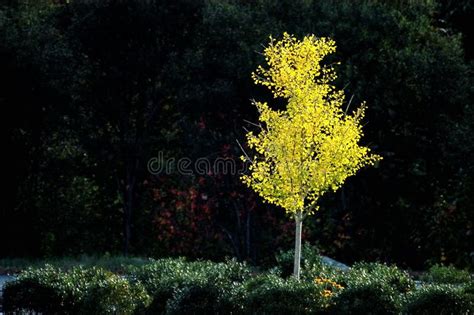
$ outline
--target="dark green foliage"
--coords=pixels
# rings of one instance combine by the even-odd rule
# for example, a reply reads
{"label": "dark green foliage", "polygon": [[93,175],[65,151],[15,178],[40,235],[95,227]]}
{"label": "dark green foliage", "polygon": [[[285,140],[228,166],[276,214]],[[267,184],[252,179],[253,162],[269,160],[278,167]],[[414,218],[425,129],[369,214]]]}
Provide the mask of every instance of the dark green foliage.
{"label": "dark green foliage", "polygon": [[[70,1],[8,1],[17,5],[0,6],[0,62],[2,85],[0,104],[10,110],[5,120],[8,174],[5,207],[0,216],[0,238],[13,240],[2,244],[1,255],[59,256],[65,254],[129,251],[149,255],[170,254],[220,258],[230,253],[257,262],[274,256],[275,249],[289,247],[291,227],[280,224],[287,221],[282,211],[260,204],[240,184],[237,176],[191,178],[149,176],[145,163],[161,149],[173,157],[200,157],[218,153],[225,146],[232,158],[240,154],[234,140],[241,137],[242,118],[255,113],[248,99],[269,97],[251,84],[250,73],[263,60],[259,53],[271,34],[277,37],[284,31],[300,36],[311,33],[336,39],[338,53],[326,62],[340,61],[338,87],[346,87],[348,101],[354,95],[350,109],[363,100],[368,101],[366,142],[385,158],[378,169],[367,170],[349,181],[341,191],[325,199],[315,219],[306,220],[305,236],[327,255],[348,263],[363,259],[386,259],[418,269],[441,260],[461,266],[471,265],[474,181],[473,152],[472,65],[466,60],[459,31],[468,29],[452,20],[454,15],[469,16],[471,6],[465,1],[431,1],[351,1],[281,0],[238,1],[226,0],[198,1]],[[210,200],[211,216],[201,225],[186,219],[180,231],[155,227],[157,214],[175,213],[174,190],[186,191],[195,186]],[[190,204],[181,212],[192,213]],[[167,227],[179,221],[172,217]],[[194,235],[187,233],[195,225]]]}
{"label": "dark green foliage", "polygon": [[[301,259],[302,271],[303,275],[309,267],[316,266],[321,266],[322,264],[317,248],[305,242],[302,247]],[[284,277],[291,276],[293,272],[294,250],[289,250],[287,251],[280,251],[276,256],[276,264],[279,269]]]}
{"label": "dark green foliage", "polygon": [[49,266],[39,269],[32,269],[25,271],[14,281],[7,284],[4,290],[4,308],[6,312],[16,312],[29,311],[50,314],[58,313],[79,314],[113,314],[117,313],[124,314],[131,314],[136,310],[145,308],[149,302],[149,297],[142,286],[137,282],[132,285],[126,280],[107,271],[97,268],[85,269],[81,267],[76,267],[68,271],[57,269]]}
{"label": "dark green foliage", "polygon": [[[25,272],[15,281],[6,284],[3,294],[3,307],[6,312],[12,312],[26,310],[49,313],[57,313],[61,311],[61,304],[65,310],[72,310],[75,304],[65,291],[72,291],[67,289],[61,288],[62,285],[61,280],[62,275],[60,270],[48,266],[43,269],[29,270]],[[78,282],[76,285],[81,286]]]}
{"label": "dark green foliage", "polygon": [[399,314],[402,303],[400,293],[387,285],[376,281],[370,282],[360,283],[352,285],[344,289],[334,300],[334,304],[330,311],[331,314],[356,314],[360,315],[367,314]]}
{"label": "dark green foliage", "polygon": [[144,287],[135,281],[132,285],[126,280],[116,276],[109,276],[106,278],[101,279],[87,278],[91,283],[89,284],[80,309],[80,313],[87,314],[132,314],[139,311],[144,311],[148,306],[150,302],[150,298]]}
{"label": "dark green foliage", "polygon": [[328,298],[322,297],[322,288],[313,282],[297,281],[293,278],[285,279],[273,274],[268,274],[256,277],[244,283],[243,287],[245,291],[245,298],[244,300],[246,313],[265,314],[313,314],[323,312],[326,306],[329,302]]}
{"label": "dark green foliage", "polygon": [[12,259],[0,259],[0,274],[16,274],[29,268],[41,268],[50,265],[57,268],[67,270],[79,266],[88,268],[93,267],[98,267],[115,273],[126,274],[130,269],[148,264],[154,261],[153,259],[141,257],[123,256],[112,256],[109,254],[101,256],[92,256],[84,255],[77,257],[68,257],[40,259],[24,259],[20,258]]}
{"label": "dark green foliage", "polygon": [[463,287],[464,292],[474,298],[474,281],[470,281],[466,283],[465,283]]}
{"label": "dark green foliage", "polygon": [[345,288],[335,299],[333,308],[330,310],[336,314],[398,314],[402,308],[403,298],[403,294],[409,292],[415,288],[414,282],[407,273],[394,266],[389,266],[377,263],[357,263],[347,272],[336,278]]}
{"label": "dark green foliage", "polygon": [[197,282],[175,290],[172,299],[168,300],[166,308],[166,314],[238,314],[242,312],[243,305],[239,299],[238,295],[242,290],[237,282],[216,283],[208,280],[205,282]]}
{"label": "dark green foliage", "polygon": [[428,282],[439,284],[461,284],[466,283],[473,282],[474,280],[469,272],[465,270],[456,269],[455,267],[451,266],[434,265],[422,276],[422,280]]}
{"label": "dark green foliage", "polygon": [[[230,290],[235,283],[239,283],[250,277],[250,269],[245,265],[232,260],[225,263],[214,263],[207,261],[187,262],[183,259],[160,259],[155,262],[136,269],[132,271],[133,277],[132,279],[141,281],[146,288],[152,298],[152,302],[147,310],[148,313],[153,314],[163,313],[167,311],[167,304],[170,303],[169,307],[174,313],[187,308],[196,309],[210,307],[218,309],[221,308],[232,307],[228,295],[222,295],[225,291]],[[213,305],[209,305],[195,301],[196,304],[190,305],[187,304],[194,295],[199,295],[203,295],[210,301],[214,301]]]}
{"label": "dark green foliage", "polygon": [[406,273],[394,267],[371,263],[359,263],[347,272],[338,273],[332,278],[321,277],[297,281],[293,277],[285,278],[272,271],[256,273],[244,264],[233,261],[218,263],[207,261],[188,261],[181,259],[158,259],[143,265],[128,268],[126,276],[120,276],[99,268],[74,267],[68,270],[61,269],[50,266],[25,271],[15,280],[7,284],[4,293],[3,309],[7,312],[40,312],[46,314],[255,314],[389,314],[471,314],[474,306],[474,293],[472,281],[459,285],[426,285],[416,288]]}
{"label": "dark green foliage", "polygon": [[400,293],[405,293],[415,289],[415,284],[413,280],[406,271],[401,270],[395,266],[390,266],[379,263],[355,263],[348,272],[340,276],[338,280],[344,285],[348,287],[366,285],[366,284],[379,283],[392,289]]}
{"label": "dark green foliage", "polygon": [[404,309],[404,313],[412,315],[428,315],[437,314],[441,315],[448,314],[472,314],[474,311],[474,300],[473,295],[466,294],[461,288],[448,285],[428,285],[420,288],[409,295],[407,304]]}
{"label": "dark green foliage", "polygon": [[205,283],[205,275],[194,272],[193,273],[188,263],[181,259],[176,260],[168,259],[161,259],[154,263],[140,268],[134,271],[133,274],[135,278],[143,283],[152,298],[152,301],[148,309],[150,314],[160,314],[165,312],[167,300],[171,299],[175,290],[200,281]]}
{"label": "dark green foliage", "polygon": [[[317,248],[305,242],[302,247],[301,260],[301,278],[309,281],[313,281],[317,277],[330,278],[340,273],[340,271],[330,266],[323,264]],[[289,277],[293,275],[294,257],[294,250],[290,250],[286,251],[280,251],[276,256],[276,267],[283,277]]]}

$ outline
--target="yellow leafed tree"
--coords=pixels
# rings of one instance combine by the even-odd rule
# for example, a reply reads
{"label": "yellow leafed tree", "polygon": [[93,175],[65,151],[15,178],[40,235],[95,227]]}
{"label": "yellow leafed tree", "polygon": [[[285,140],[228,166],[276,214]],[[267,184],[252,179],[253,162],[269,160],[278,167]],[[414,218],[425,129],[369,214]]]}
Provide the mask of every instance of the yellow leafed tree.
{"label": "yellow leafed tree", "polygon": [[283,207],[286,212],[294,217],[296,225],[295,244],[294,276],[299,279],[300,269],[302,221],[305,215],[314,213],[318,208],[317,203],[320,197],[329,190],[336,191],[348,177],[364,166],[373,164],[382,157],[371,153],[369,148],[359,145],[359,141],[363,135],[361,123],[365,108],[364,104],[350,115],[343,110],[344,91],[335,89],[331,84],[336,77],[333,67],[321,65],[322,58],[335,51],[335,42],[327,38],[318,38],[312,35],[299,40],[285,32],[280,42],[270,38],[270,44],[263,50],[268,67],[259,66],[252,76],[256,84],[260,84],[270,89],[275,98],[284,98],[287,102],[286,110],[274,110],[266,103],[254,102],[259,112],[259,131],[247,133],[247,143],[254,153],[241,158],[251,161],[249,173],[242,176],[243,182],[257,192],[265,201]]}

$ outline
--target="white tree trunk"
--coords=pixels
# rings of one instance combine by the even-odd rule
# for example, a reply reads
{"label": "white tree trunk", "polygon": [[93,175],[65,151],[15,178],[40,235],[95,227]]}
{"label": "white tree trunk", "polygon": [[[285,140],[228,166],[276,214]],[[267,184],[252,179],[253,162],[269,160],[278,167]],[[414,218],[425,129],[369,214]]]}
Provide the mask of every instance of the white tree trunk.
{"label": "white tree trunk", "polygon": [[295,233],[295,245],[294,266],[294,270],[293,274],[296,279],[299,280],[300,276],[300,272],[301,250],[301,244],[302,224],[303,218],[302,211],[300,211],[295,214],[295,226],[296,224]]}

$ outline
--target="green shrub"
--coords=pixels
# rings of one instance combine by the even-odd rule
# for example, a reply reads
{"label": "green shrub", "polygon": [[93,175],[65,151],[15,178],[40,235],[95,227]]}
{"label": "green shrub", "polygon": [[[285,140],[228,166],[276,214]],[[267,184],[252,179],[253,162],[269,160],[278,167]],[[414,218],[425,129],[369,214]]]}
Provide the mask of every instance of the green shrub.
{"label": "green shrub", "polygon": [[[321,259],[319,255],[319,252],[316,247],[310,245],[310,244],[305,243],[302,245],[301,258],[301,272],[304,273],[307,266],[312,265],[322,266]],[[293,274],[294,250],[280,251],[276,256],[276,265],[281,272],[283,277],[288,277]]]}
{"label": "green shrub", "polygon": [[[317,248],[307,243],[302,245],[301,262],[301,274],[300,276],[302,280],[311,281],[318,277],[330,278],[339,273],[340,271],[330,266],[325,265],[322,261],[321,257]],[[278,270],[284,278],[290,277],[293,273],[294,254],[294,250],[290,250],[286,251],[280,251],[276,256],[276,266]]]}
{"label": "green shrub", "polygon": [[30,269],[20,274],[16,280],[7,284],[4,290],[4,308],[6,312],[18,312],[61,313],[76,314],[80,313],[95,314],[132,314],[135,309],[144,308],[149,302],[149,297],[138,281],[131,286],[128,281],[112,273],[99,268],[88,268],[76,267],[66,272],[50,266],[38,269]]}
{"label": "green shrub", "polygon": [[81,305],[80,313],[85,314],[131,314],[139,310],[144,310],[150,302],[150,298],[143,285],[139,282],[130,283],[125,279],[106,271],[99,269],[93,268],[82,274],[82,275],[88,283],[84,295]]}
{"label": "green shrub", "polygon": [[415,283],[408,273],[394,266],[390,266],[379,263],[356,263],[349,271],[340,276],[337,280],[344,285],[349,287],[352,286],[359,286],[376,282],[387,286],[398,292],[403,293],[409,292],[415,288]]}
{"label": "green shrub", "polygon": [[464,297],[468,303],[473,309],[471,313],[474,313],[474,281],[471,281],[466,284],[462,286],[462,290],[464,295]]}
{"label": "green shrub", "polygon": [[101,256],[89,255],[71,256],[73,257],[65,256],[55,258],[37,259],[11,258],[4,258],[0,259],[0,272],[5,273],[18,273],[29,268],[42,268],[49,265],[66,270],[68,270],[76,266],[91,267],[99,267],[103,269],[122,274],[127,273],[129,269],[151,263],[155,260],[148,258],[124,256],[111,256],[109,253]]}
{"label": "green shrub", "polygon": [[424,274],[421,278],[424,281],[439,284],[454,284],[467,283],[473,280],[469,272],[468,271],[456,269],[455,267],[451,266],[434,265],[430,268],[428,272]]}
{"label": "green shrub", "polygon": [[350,270],[340,275],[336,279],[337,282],[342,284],[345,288],[335,299],[331,312],[335,314],[398,314],[402,307],[403,298],[405,293],[409,292],[415,288],[415,283],[406,272],[401,270],[396,267],[378,263],[356,263]]}
{"label": "green shrub", "polygon": [[166,309],[166,304],[168,300],[172,298],[174,290],[183,287],[197,280],[196,278],[196,274],[192,274],[188,263],[186,263],[184,259],[161,259],[151,264],[140,267],[133,270],[133,281],[141,281],[150,295],[152,300],[147,310],[147,313],[152,314],[163,314]]}
{"label": "green shrub", "polygon": [[273,274],[267,274],[258,276],[244,283],[243,288],[245,292],[244,307],[245,313],[262,314],[312,314],[324,311],[329,302],[330,297],[323,297],[322,287],[312,282],[302,281],[297,281],[292,278],[285,279]]}
{"label": "green shrub", "polygon": [[198,282],[190,284],[182,288],[175,290],[172,299],[168,300],[166,308],[166,314],[233,314],[242,313],[243,310],[241,302],[243,300],[237,300],[234,296],[239,288],[239,283],[229,284],[215,283],[211,281],[204,282],[206,283]]}
{"label": "green shrub", "polygon": [[[170,313],[188,306],[183,305],[184,301],[188,301],[190,296],[202,294],[205,290],[209,296],[209,300],[216,300],[215,289],[229,287],[235,283],[239,283],[250,277],[251,271],[247,265],[231,260],[224,263],[217,263],[206,261],[188,262],[182,258],[177,259],[160,259],[151,264],[134,269],[133,274],[133,279],[142,282],[151,296],[152,300],[151,304],[146,311],[151,314],[162,314],[167,312],[167,304],[170,303]],[[197,309],[206,307],[201,303],[188,307]]]}
{"label": "green shrub", "polygon": [[402,306],[402,298],[399,292],[398,292],[384,283],[374,281],[372,282],[356,284],[346,288],[336,297],[330,309],[330,314],[353,314],[367,315],[372,314],[376,315],[383,314],[399,314]]}
{"label": "green shrub", "polygon": [[213,281],[229,283],[230,282],[242,282],[251,277],[252,271],[249,266],[244,263],[240,263],[233,259],[224,262],[216,263],[208,261],[193,262],[189,263],[190,265],[190,269],[197,274],[201,274],[209,279]]}
{"label": "green shrub", "polygon": [[405,306],[404,313],[416,315],[451,314],[470,314],[474,313],[474,301],[473,296],[466,293],[461,288],[450,285],[428,285],[422,287],[419,289],[412,292],[408,297],[408,301]]}
{"label": "green shrub", "polygon": [[469,281],[468,283],[464,284],[463,289],[463,291],[467,294],[474,296],[474,281]]}
{"label": "green shrub", "polygon": [[60,269],[48,265],[40,269],[29,269],[20,274],[18,278],[14,281],[7,283],[3,293],[4,303],[3,307],[6,312],[18,312],[23,310],[30,311],[35,311],[41,313],[50,313],[73,312],[77,307],[76,302],[80,297],[80,292],[82,292],[83,283],[79,282],[75,285],[80,289],[74,291]]}

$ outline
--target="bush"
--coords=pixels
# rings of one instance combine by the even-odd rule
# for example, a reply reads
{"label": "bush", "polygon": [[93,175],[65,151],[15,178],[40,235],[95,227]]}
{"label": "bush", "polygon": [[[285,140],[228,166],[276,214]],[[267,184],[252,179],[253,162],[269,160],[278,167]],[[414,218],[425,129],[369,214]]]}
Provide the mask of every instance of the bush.
{"label": "bush", "polygon": [[197,283],[195,285],[191,285],[177,290],[173,296],[173,298],[168,301],[166,309],[166,314],[212,314],[216,313],[218,309],[217,306],[219,298],[219,288],[208,283],[205,284]]}
{"label": "bush", "polygon": [[[170,313],[187,307],[183,305],[184,301],[189,301],[190,296],[205,294],[209,295],[209,300],[217,301],[216,290],[224,288],[230,287],[235,283],[239,283],[250,277],[251,271],[247,265],[231,260],[224,263],[215,263],[207,261],[187,262],[182,258],[177,259],[160,259],[151,264],[134,269],[133,274],[133,279],[142,282],[153,299],[148,309],[149,314],[162,314],[168,311],[167,304],[170,303]],[[188,307],[198,309],[208,307],[201,303]]]}
{"label": "bush", "polygon": [[398,314],[402,308],[403,294],[407,293],[415,288],[415,283],[406,272],[401,270],[396,267],[378,263],[356,263],[351,269],[338,277],[337,281],[346,287],[335,299],[331,312],[337,314]]}
{"label": "bush", "polygon": [[93,268],[82,275],[88,283],[81,306],[80,313],[87,314],[131,314],[139,310],[143,310],[150,304],[150,298],[141,282],[135,282],[131,284],[125,279],[106,271]]}
{"label": "bush", "polygon": [[[322,266],[322,262],[320,257],[317,248],[307,243],[302,244],[301,257],[301,274],[305,273],[306,267],[311,266]],[[276,261],[276,265],[281,272],[283,277],[288,277],[293,274],[294,258],[294,250],[281,251],[275,256]]]}
{"label": "bush", "polygon": [[173,295],[174,290],[181,287],[185,287],[189,283],[196,280],[196,275],[191,273],[188,262],[187,264],[184,259],[160,259],[151,264],[136,268],[133,271],[132,281],[141,281],[150,295],[152,300],[147,310],[147,313],[154,314],[161,314],[165,312],[167,302]]}
{"label": "bush", "polygon": [[472,277],[468,271],[456,269],[455,267],[451,266],[433,265],[426,274],[423,275],[421,279],[424,281],[439,284],[456,284],[467,283],[472,281]]}
{"label": "bush", "polygon": [[346,273],[337,279],[338,281],[347,286],[359,286],[376,282],[387,286],[395,290],[396,292],[403,293],[409,292],[415,288],[415,283],[408,273],[394,266],[390,266],[379,263],[357,263]]}
{"label": "bush", "polygon": [[463,286],[463,291],[467,294],[472,295],[474,298],[474,281],[471,281],[467,283]]}
{"label": "bush", "polygon": [[[246,265],[232,260],[221,264],[207,261],[187,262],[184,258],[157,260],[149,264],[131,268],[127,279],[100,268],[74,267],[68,271],[50,266],[25,271],[15,280],[6,284],[4,292],[4,311],[8,313],[36,312],[47,314],[130,314],[136,313],[161,314],[369,314],[428,314],[467,314],[474,309],[474,285],[472,281],[459,285],[428,285],[416,290],[413,281],[407,273],[395,267],[376,263],[357,263],[349,271],[330,276],[320,273],[310,280],[297,281],[292,278],[281,278],[277,272],[268,272],[252,276],[252,270]],[[310,270],[316,270],[316,262]]]}
{"label": "bush", "polygon": [[117,313],[124,314],[131,314],[137,309],[144,308],[149,302],[149,297],[138,281],[131,286],[128,281],[110,272],[95,267],[88,269],[76,267],[67,272],[50,266],[38,269],[30,269],[24,272],[14,281],[7,284],[4,290],[4,308],[6,312],[22,312],[29,311],[41,313],[62,313],[113,314]]}
{"label": "bush", "polygon": [[14,281],[6,283],[3,293],[3,307],[5,312],[35,311],[39,313],[57,313],[61,311],[72,310],[74,307],[73,303],[74,299],[72,295],[73,291],[68,288],[64,288],[64,283],[62,279],[61,271],[50,266],[46,266],[45,268],[36,270],[30,269],[20,274],[18,278]]}
{"label": "bush", "polygon": [[249,266],[244,263],[240,263],[233,259],[224,262],[218,263],[207,261],[195,262],[189,263],[192,271],[196,273],[201,274],[211,280],[217,282],[223,282],[227,283],[234,282],[242,282],[250,278],[252,271]]}
{"label": "bush", "polygon": [[448,285],[427,285],[415,291],[409,295],[404,311],[407,314],[425,315],[440,314],[472,314],[474,311],[474,301],[473,296],[466,293],[461,288]]}
{"label": "bush", "polygon": [[175,291],[172,299],[168,300],[166,308],[166,314],[235,314],[242,313],[243,308],[242,307],[241,300],[237,300],[234,296],[239,290],[239,283],[229,284],[217,284],[211,281],[203,283],[198,282],[176,290]]}
{"label": "bush", "polygon": [[285,279],[273,274],[266,274],[254,278],[244,283],[243,288],[245,292],[244,308],[246,313],[267,314],[312,314],[324,311],[327,306],[330,302],[331,296],[324,296],[323,287],[312,282],[301,281],[297,281],[292,278]]}
{"label": "bush", "polygon": [[[321,257],[317,248],[307,243],[302,245],[301,262],[301,279],[311,281],[318,277],[323,277],[327,278],[332,277],[340,272],[340,271],[330,266],[325,265],[322,261]],[[286,251],[281,251],[276,255],[277,269],[281,273],[284,278],[290,277],[293,273],[294,255],[294,250],[290,250]]]}
{"label": "bush", "polygon": [[70,269],[76,266],[81,266],[89,268],[94,266],[117,273],[127,273],[131,268],[148,264],[155,260],[148,258],[125,256],[112,256],[106,253],[105,255],[99,256],[92,255],[66,256],[54,258],[38,259],[14,258],[4,258],[0,259],[0,273],[18,273],[25,270],[30,267],[35,268],[42,268],[48,265],[63,269]]}
{"label": "bush", "polygon": [[336,297],[330,310],[330,314],[359,314],[363,315],[368,314],[399,314],[402,306],[402,301],[400,293],[387,285],[379,282],[374,281],[374,282],[363,283],[351,286],[345,289]]}

